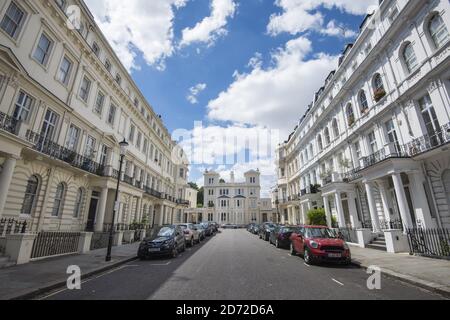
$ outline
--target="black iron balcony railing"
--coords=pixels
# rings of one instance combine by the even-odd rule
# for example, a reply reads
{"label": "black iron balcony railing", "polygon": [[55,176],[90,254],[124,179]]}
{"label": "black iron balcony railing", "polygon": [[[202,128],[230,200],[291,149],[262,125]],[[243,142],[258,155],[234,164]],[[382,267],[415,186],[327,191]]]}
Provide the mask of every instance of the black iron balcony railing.
{"label": "black iron balcony railing", "polygon": [[361,169],[362,168],[357,168],[347,172],[343,175],[343,181],[345,182],[349,182],[362,178],[362,174],[360,173]]}
{"label": "black iron balcony railing", "polygon": [[124,174],[123,181],[126,183],[133,186],[133,178],[131,176],[125,175]]}
{"label": "black iron balcony railing", "polygon": [[412,157],[416,156],[439,147],[450,142],[450,123],[448,123],[441,127],[432,134],[428,134],[416,139],[409,143],[405,145],[406,152]]}
{"label": "black iron balcony railing", "polygon": [[142,184],[141,181],[135,180],[135,185],[134,183],[135,187],[136,187],[140,189],[142,188]]}
{"label": "black iron balcony railing", "polygon": [[390,230],[388,229],[395,230],[404,230],[404,228],[403,223],[401,219],[393,219],[389,220],[381,219],[379,221],[380,226],[382,230]]}
{"label": "black iron balcony railing", "polygon": [[388,148],[384,148],[374,153],[369,156],[362,159],[363,163],[363,167],[360,169],[362,170],[385,160],[395,158],[409,158],[410,156],[406,151],[405,147],[397,144],[392,144]]}
{"label": "black iron balcony railing", "polygon": [[63,161],[75,167],[96,175],[102,176],[104,175],[105,167],[96,162],[73,151],[57,144],[48,139],[45,139],[40,135],[29,130],[26,134],[26,140],[33,144],[33,149],[46,155],[52,158]]}
{"label": "black iron balcony railing", "polygon": [[159,192],[147,186],[146,187],[145,185],[144,190],[147,194],[155,197],[160,199],[162,198],[162,194]]}
{"label": "black iron balcony railing", "polygon": [[15,134],[16,133],[17,123],[19,122],[12,117],[4,113],[0,112],[0,129],[2,129],[8,132]]}
{"label": "black iron balcony railing", "polygon": [[189,206],[190,205],[190,201],[182,199],[177,199],[176,203],[181,205],[185,205]]}
{"label": "black iron balcony railing", "polygon": [[332,174],[328,175],[323,178],[323,184],[326,185],[331,184],[333,181]]}

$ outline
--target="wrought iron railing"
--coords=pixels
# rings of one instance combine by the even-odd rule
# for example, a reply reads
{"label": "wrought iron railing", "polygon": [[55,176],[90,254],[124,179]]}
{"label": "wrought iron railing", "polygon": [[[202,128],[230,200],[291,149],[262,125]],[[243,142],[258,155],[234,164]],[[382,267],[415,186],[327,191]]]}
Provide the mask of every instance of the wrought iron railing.
{"label": "wrought iron railing", "polygon": [[331,174],[326,176],[323,179],[323,185],[327,185],[332,183],[333,181],[332,175]]}
{"label": "wrought iron railing", "polygon": [[409,143],[405,145],[406,152],[412,157],[419,155],[428,151],[432,150],[445,144],[450,142],[450,123],[448,123],[441,127],[432,134],[428,134],[416,139]]}
{"label": "wrought iron railing", "polygon": [[380,219],[379,223],[382,230],[404,230],[404,227],[401,219],[396,219],[388,220]]}
{"label": "wrought iron railing", "polygon": [[361,224],[362,228],[367,229],[373,229],[372,222],[368,220],[364,221],[362,221]]}
{"label": "wrought iron railing", "polygon": [[162,196],[161,192],[159,192],[147,186],[144,186],[144,190],[147,194],[155,197],[161,199],[162,197]]}
{"label": "wrought iron railing", "polygon": [[[130,230],[130,225],[123,223],[116,223],[118,224],[114,224],[114,230],[115,232],[120,231],[125,231]],[[111,228],[112,228],[112,224],[110,223],[105,223],[103,229],[104,232],[110,232]]]}
{"label": "wrought iron railing", "polygon": [[176,202],[177,204],[184,205],[188,205],[188,206],[190,205],[190,201],[182,199],[177,199]]}
{"label": "wrought iron railing", "polygon": [[2,129],[11,133],[15,134],[16,133],[17,123],[19,122],[12,117],[2,112],[0,112],[0,129]]}
{"label": "wrought iron railing", "polygon": [[340,228],[332,229],[334,232],[336,236],[341,238],[345,241],[351,243],[358,243],[358,239],[356,230],[352,228],[348,227],[346,228]]}
{"label": "wrought iron railing", "polygon": [[430,229],[420,228],[408,228],[407,231],[408,241],[410,248],[410,255],[419,255],[437,258],[443,258],[450,259],[450,230],[441,228]]}
{"label": "wrought iron railing", "polygon": [[343,181],[346,182],[351,182],[356,180],[362,178],[362,174],[360,173],[361,169],[360,168],[356,168],[343,174]]}
{"label": "wrought iron railing", "polygon": [[123,180],[124,182],[130,185],[133,185],[133,178],[131,176],[125,175],[124,174]]}
{"label": "wrought iron railing", "polygon": [[31,258],[34,259],[62,255],[78,253],[78,247],[79,241],[81,234],[78,232],[54,232],[40,231],[33,243]]}
{"label": "wrought iron railing", "polygon": [[96,175],[103,176],[105,173],[105,167],[92,160],[77,153],[67,148],[61,146],[55,143],[48,139],[46,139],[40,135],[29,130],[26,135],[27,141],[33,144],[33,149],[46,155],[52,158],[63,161],[75,167]]}

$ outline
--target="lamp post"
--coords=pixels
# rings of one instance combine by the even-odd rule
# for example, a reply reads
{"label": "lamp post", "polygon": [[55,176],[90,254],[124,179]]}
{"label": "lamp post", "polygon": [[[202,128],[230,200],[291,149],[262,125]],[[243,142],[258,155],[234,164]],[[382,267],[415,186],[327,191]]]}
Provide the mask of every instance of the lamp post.
{"label": "lamp post", "polygon": [[123,164],[123,161],[126,154],[127,148],[130,145],[126,142],[125,138],[123,141],[119,143],[120,147],[120,163],[117,181],[117,185],[116,190],[112,220],[111,226],[107,251],[106,262],[110,262],[111,260],[111,256],[112,246],[115,228],[115,218],[116,214],[119,209],[119,204],[118,200],[120,183]]}

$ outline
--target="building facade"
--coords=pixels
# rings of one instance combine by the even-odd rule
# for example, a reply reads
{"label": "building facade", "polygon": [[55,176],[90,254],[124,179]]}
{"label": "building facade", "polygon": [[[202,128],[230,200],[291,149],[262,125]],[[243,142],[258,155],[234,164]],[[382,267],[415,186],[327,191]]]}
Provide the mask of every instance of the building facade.
{"label": "building facade", "polygon": [[207,170],[204,174],[204,207],[208,209],[213,209],[213,220],[221,224],[226,224],[228,223],[235,224],[262,223],[264,214],[269,218],[267,210],[272,210],[270,199],[261,199],[260,174],[259,170],[250,170],[244,174],[245,182],[236,182],[233,171],[231,174],[229,183],[224,181],[217,172]]}
{"label": "building facade", "polygon": [[[29,231],[103,231],[111,224],[119,165],[119,142],[124,139],[130,144],[124,161],[115,223],[125,224],[145,222],[153,226],[173,222],[188,205],[186,198],[188,163],[172,161],[174,153],[184,153],[172,140],[160,116],[155,113],[115,54],[98,27],[83,1],[13,0],[1,0],[0,5],[0,218],[26,220]],[[69,28],[67,10],[73,5],[80,9],[81,18],[80,29]]]}
{"label": "building facade", "polygon": [[447,0],[422,1],[400,0],[396,1],[381,1],[375,13],[364,20],[359,35],[354,44],[349,44],[344,50],[337,69],[329,74],[323,86],[318,91],[292,134],[277,150],[278,182],[276,193],[282,220],[294,223],[307,223],[307,211],[313,208],[325,208],[328,223],[331,227],[334,215],[339,227],[370,228],[375,232],[391,229],[450,227],[450,35],[450,6]]}

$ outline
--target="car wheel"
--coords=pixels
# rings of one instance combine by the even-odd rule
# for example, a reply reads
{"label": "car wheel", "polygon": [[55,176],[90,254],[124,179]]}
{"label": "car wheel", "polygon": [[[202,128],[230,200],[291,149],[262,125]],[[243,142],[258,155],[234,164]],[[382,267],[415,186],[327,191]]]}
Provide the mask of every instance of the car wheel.
{"label": "car wheel", "polygon": [[192,236],[190,243],[190,247],[193,247],[194,245],[194,239]]}
{"label": "car wheel", "polygon": [[307,248],[305,248],[304,255],[303,255],[305,263],[309,265],[313,264],[312,263],[312,257],[309,249]]}
{"label": "car wheel", "polygon": [[185,241],[182,248],[182,252],[185,252],[186,250],[186,243]]}
{"label": "car wheel", "polygon": [[293,244],[291,242],[290,247],[290,253],[292,256],[296,256],[297,254],[297,253]]}

